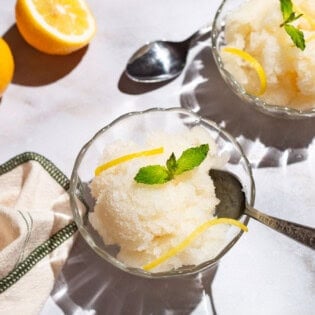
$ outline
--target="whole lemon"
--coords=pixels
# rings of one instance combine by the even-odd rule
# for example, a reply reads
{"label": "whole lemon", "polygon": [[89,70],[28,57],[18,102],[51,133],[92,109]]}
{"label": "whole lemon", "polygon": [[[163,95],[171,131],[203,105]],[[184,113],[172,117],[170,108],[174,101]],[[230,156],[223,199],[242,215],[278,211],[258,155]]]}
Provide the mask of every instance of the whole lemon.
{"label": "whole lemon", "polygon": [[14,72],[14,61],[13,56],[11,52],[11,50],[6,42],[1,38],[0,39],[0,98],[12,80]]}

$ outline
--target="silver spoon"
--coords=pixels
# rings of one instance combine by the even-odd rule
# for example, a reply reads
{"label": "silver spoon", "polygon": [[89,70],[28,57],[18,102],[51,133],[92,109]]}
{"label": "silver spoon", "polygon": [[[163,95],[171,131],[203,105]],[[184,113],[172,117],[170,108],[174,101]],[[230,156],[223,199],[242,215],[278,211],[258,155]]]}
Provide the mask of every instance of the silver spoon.
{"label": "silver spoon", "polygon": [[277,218],[264,214],[250,206],[246,203],[242,185],[234,175],[226,171],[210,169],[210,175],[214,182],[216,194],[220,202],[216,209],[216,215],[219,217],[224,217],[238,219],[243,213],[253,218],[271,228],[315,250],[315,228],[305,226]]}
{"label": "silver spoon", "polygon": [[211,33],[211,26],[207,26],[197,31],[183,42],[173,42],[160,40],[148,43],[136,51],[129,60],[126,67],[126,73],[129,78],[137,82],[152,83],[160,82],[169,80],[179,75],[185,67],[188,51],[192,44],[200,37]]}

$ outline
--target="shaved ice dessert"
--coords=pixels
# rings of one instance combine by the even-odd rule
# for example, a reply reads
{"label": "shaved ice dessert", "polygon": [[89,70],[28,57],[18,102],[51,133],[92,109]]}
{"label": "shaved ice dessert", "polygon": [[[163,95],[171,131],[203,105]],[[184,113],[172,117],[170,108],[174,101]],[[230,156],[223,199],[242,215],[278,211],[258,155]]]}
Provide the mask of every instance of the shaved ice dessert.
{"label": "shaved ice dessert", "polygon": [[[105,148],[100,164],[112,161],[122,156],[129,155],[134,152],[163,147],[163,153],[126,160],[101,172],[94,177],[90,185],[91,192],[96,201],[94,212],[90,212],[89,219],[91,224],[101,237],[106,245],[114,244],[119,246],[119,252],[116,258],[128,266],[140,268],[169,250],[175,247],[195,229],[205,222],[214,218],[215,207],[220,201],[216,198],[214,185],[209,173],[210,168],[222,168],[228,160],[228,156],[218,156],[215,142],[203,128],[196,127],[177,134],[156,133],[148,135],[146,143],[142,145],[128,141],[118,140]],[[165,271],[187,265],[196,265],[215,257],[227,243],[227,232],[231,226],[224,224],[219,224],[208,229],[202,233],[188,246],[176,255],[171,257],[156,267],[151,271],[156,272]],[[173,152],[178,159],[184,150],[206,144],[210,147],[205,158],[199,166],[175,176],[170,180],[162,184],[149,185],[136,182],[134,178],[140,168],[149,165],[164,165]]]}
{"label": "shaved ice dessert", "polygon": [[[226,52],[222,49],[221,55],[224,67],[249,94],[256,95],[269,104],[284,106],[300,110],[306,110],[315,107],[315,0],[292,0],[293,10],[297,19],[287,23],[293,33],[302,32],[305,40],[305,50],[298,48],[285,30],[283,13],[281,9],[279,0],[248,0],[231,12],[227,14],[225,21],[226,22],[224,31],[226,46],[236,48],[249,54],[259,62],[265,72],[266,82],[266,88],[263,94],[258,95],[260,81],[256,71],[248,61],[238,55]],[[292,26],[296,29],[292,31]]]}

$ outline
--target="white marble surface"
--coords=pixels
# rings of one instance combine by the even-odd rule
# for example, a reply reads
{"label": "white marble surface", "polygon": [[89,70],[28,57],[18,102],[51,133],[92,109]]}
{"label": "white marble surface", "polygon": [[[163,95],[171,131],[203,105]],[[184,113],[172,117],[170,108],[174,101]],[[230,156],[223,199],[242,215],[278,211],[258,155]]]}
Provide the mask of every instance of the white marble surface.
{"label": "white marble surface", "polygon": [[[127,59],[139,46],[148,41],[160,38],[179,40],[187,37],[197,29],[210,22],[220,1],[167,0],[107,1],[88,0],[98,25],[97,35],[87,49],[66,57],[56,57],[44,55],[33,50],[21,39],[15,25],[13,1],[3,0],[1,6],[0,31],[12,48],[16,62],[16,69],[14,81],[0,101],[0,163],[23,151],[34,151],[42,154],[53,161],[65,174],[70,175],[75,157],[81,147],[98,129],[125,112],[159,106],[163,107],[180,106],[199,106],[202,114],[226,125],[228,130],[239,139],[253,165],[257,191],[256,198],[256,207],[270,214],[304,224],[315,226],[315,196],[314,192],[315,176],[315,120],[299,121],[283,121],[260,114],[237,101],[218,77],[218,73],[214,70],[208,43],[200,43],[190,51],[187,68],[181,76],[169,83],[150,90],[127,80],[122,76]],[[315,314],[315,261],[314,252],[251,220],[249,226],[250,230],[224,258],[217,271],[210,289],[205,287],[200,292],[199,302],[190,310],[195,314],[245,315],[258,314],[282,315]],[[69,308],[76,314],[116,314],[106,307],[101,312],[97,306],[104,297],[111,294],[110,287],[89,300],[86,286],[79,286],[81,296],[87,295],[85,301],[57,289],[75,286],[75,280],[61,277],[53,295],[43,309],[43,314],[69,314]],[[162,303],[148,313],[130,308],[128,313],[122,306],[126,300],[116,295],[112,300],[117,314],[183,314],[178,305],[163,309]],[[81,244],[74,260],[100,260],[88,248]],[[116,286],[113,290],[120,292],[125,288]],[[183,299],[187,292],[182,291]],[[65,307],[67,303],[72,307]]]}

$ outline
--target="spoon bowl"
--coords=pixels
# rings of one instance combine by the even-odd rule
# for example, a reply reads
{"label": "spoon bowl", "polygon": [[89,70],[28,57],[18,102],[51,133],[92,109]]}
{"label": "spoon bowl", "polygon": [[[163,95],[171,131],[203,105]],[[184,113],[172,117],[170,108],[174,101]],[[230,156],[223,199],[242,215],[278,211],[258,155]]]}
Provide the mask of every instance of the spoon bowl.
{"label": "spoon bowl", "polygon": [[151,42],[141,47],[132,55],[127,64],[126,69],[126,74],[132,81],[147,83],[156,83],[170,80],[178,76],[183,70],[186,64],[186,61],[189,49],[198,38],[207,34],[209,35],[212,27],[208,26],[207,27],[200,29],[185,40],[180,42],[175,42],[159,40]]}
{"label": "spoon bowl", "polygon": [[245,194],[244,194],[242,185],[235,175],[229,172],[221,170],[212,169],[209,173],[214,182],[216,195],[220,202],[216,209],[216,215],[219,217],[238,219],[244,214],[248,215],[248,216],[285,235],[315,250],[315,229],[311,227],[306,226],[284,220],[267,215],[255,209],[246,203]]}
{"label": "spoon bowl", "polygon": [[153,82],[151,83],[166,81],[171,79],[179,75],[185,67],[189,43],[188,41],[176,43],[174,42],[164,41],[158,40],[160,41],[151,42],[137,50],[127,63],[126,70],[127,76],[133,80],[139,82]]}

